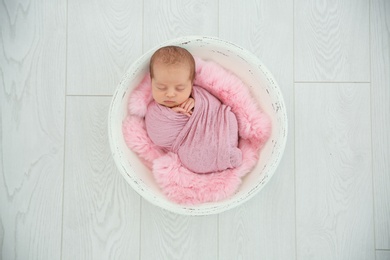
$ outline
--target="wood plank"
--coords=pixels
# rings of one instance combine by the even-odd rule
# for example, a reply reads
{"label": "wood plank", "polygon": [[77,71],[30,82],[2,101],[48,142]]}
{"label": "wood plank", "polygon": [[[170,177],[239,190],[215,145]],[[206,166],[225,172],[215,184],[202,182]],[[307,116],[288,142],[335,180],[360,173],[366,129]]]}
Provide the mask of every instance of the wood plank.
{"label": "wood plank", "polygon": [[[141,259],[217,259],[218,247],[217,216],[193,217],[183,216],[168,212],[150,204],[143,199],[142,205],[141,246]],[[187,35],[217,35],[218,31],[218,6],[216,0],[208,1],[178,1],[173,0],[155,1],[148,0],[144,2],[144,38],[143,40],[144,52],[170,39],[176,38]]]}
{"label": "wood plank", "polygon": [[370,102],[369,98],[370,92],[370,84],[326,84],[296,84],[295,88],[296,110],[296,203],[297,229],[297,259],[374,259],[373,204],[372,188],[371,151]]}
{"label": "wood plank", "polygon": [[61,250],[62,190],[65,99],[64,101],[66,53],[66,1],[0,1],[0,105],[0,156],[0,259],[59,259]]}
{"label": "wood plank", "polygon": [[173,0],[164,0],[160,1],[146,0],[144,2],[144,23],[143,40],[144,52],[168,40],[189,35],[205,35],[218,36],[218,1],[216,0],[205,1],[191,0],[187,1]]}
{"label": "wood plank", "polygon": [[119,173],[113,161],[107,138],[107,116],[111,99],[107,97],[67,97],[67,103],[65,165],[64,198],[63,241],[63,259],[138,259],[139,255],[140,227],[140,198]]}
{"label": "wood plank", "polygon": [[142,204],[141,247],[141,259],[175,259],[179,260],[186,259],[218,259],[218,215],[193,217],[180,215],[163,210],[143,200]]}
{"label": "wood plank", "polygon": [[[221,259],[293,259],[295,255],[295,204],[294,181],[294,127],[289,127],[288,143],[282,160],[275,174],[267,185],[260,193],[240,207],[227,212],[220,215],[219,233],[220,243],[219,254]],[[270,70],[279,84],[284,96],[288,114],[289,125],[294,126],[293,98],[293,2],[284,0],[274,1],[246,1],[244,5],[242,1],[220,2],[220,37],[246,48],[259,58]]]}
{"label": "wood plank", "polygon": [[130,1],[125,0],[119,1],[109,0],[87,1],[68,0],[68,39],[67,94],[72,95],[108,95],[112,94],[119,82],[122,76],[129,67],[142,53],[142,12],[143,6],[142,1],[138,1],[134,0]]}
{"label": "wood plank", "polygon": [[346,0],[324,1],[298,0],[295,3],[295,10],[294,14],[295,24],[294,28],[295,78],[296,81],[358,82],[368,82],[370,79],[369,40],[369,0]]}
{"label": "wood plank", "polygon": [[378,250],[376,252],[376,260],[389,260],[390,258],[390,251]]}
{"label": "wood plank", "polygon": [[375,240],[377,249],[390,249],[390,159],[390,69],[390,2],[385,0],[373,0],[371,7],[371,75],[372,79],[371,86],[372,122],[373,169],[374,179],[375,214]]}

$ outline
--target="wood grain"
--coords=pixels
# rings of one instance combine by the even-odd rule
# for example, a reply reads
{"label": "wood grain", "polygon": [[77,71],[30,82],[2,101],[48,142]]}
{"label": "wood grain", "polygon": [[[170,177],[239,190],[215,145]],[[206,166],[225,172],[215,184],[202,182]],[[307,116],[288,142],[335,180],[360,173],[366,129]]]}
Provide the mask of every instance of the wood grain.
{"label": "wood grain", "polygon": [[290,160],[288,154],[281,164],[278,170],[264,189],[259,192],[259,194],[238,208],[231,210],[220,215],[219,236],[219,253],[220,259],[294,259],[295,255],[295,221],[294,180],[293,175],[288,167],[291,166]]}
{"label": "wood grain", "polygon": [[390,259],[390,251],[385,251],[377,250],[376,253],[376,260],[386,260]]}
{"label": "wood grain", "polygon": [[0,259],[59,259],[61,247],[62,191],[63,166],[64,110],[66,30],[66,1],[0,1],[0,135],[0,156]]}
{"label": "wood grain", "polygon": [[[253,198],[242,206],[220,215],[219,236],[220,243],[219,253],[220,259],[294,259],[295,253],[295,207],[294,184],[294,129],[290,126],[287,146],[282,160],[272,180]],[[259,58],[270,70],[279,84],[282,91],[289,116],[289,125],[294,125],[293,99],[293,3],[289,1],[281,1],[246,1],[244,5],[242,1],[220,1],[220,37],[230,41],[247,49]]]}
{"label": "wood grain", "polygon": [[296,84],[296,188],[297,244],[297,259],[373,259],[375,255],[374,247],[371,154],[370,102],[369,98],[370,92],[369,84],[321,84]]}
{"label": "wood grain", "polygon": [[188,0],[184,1],[176,0],[163,0],[161,1],[145,0],[144,5],[144,36],[143,40],[144,52],[168,40],[188,35],[205,35],[218,36],[218,0],[213,0],[209,1],[205,0]]}
{"label": "wood grain", "polygon": [[245,1],[244,5],[242,1],[235,0],[233,1],[220,1],[219,10],[219,19],[220,23],[219,30],[220,37],[245,48],[258,57],[274,75],[284,91],[292,91],[293,69],[293,2],[286,0],[268,1],[259,1],[253,0]]}
{"label": "wood grain", "polygon": [[390,41],[390,2],[383,0],[372,1],[371,12],[371,67],[372,81],[371,85],[372,119],[372,127],[373,165],[375,200],[375,219],[376,249],[390,249],[390,159],[390,95],[390,53],[389,49]]}
{"label": "wood grain", "polygon": [[106,97],[67,97],[65,173],[64,192],[63,247],[63,259],[138,259],[139,255],[140,231],[140,201],[139,197],[126,182],[117,169],[113,162],[107,138],[107,116],[109,108],[110,98]]}
{"label": "wood grain", "polygon": [[195,259],[218,259],[218,215],[194,217],[178,215],[161,209],[143,200],[142,204],[141,239],[141,259],[170,259],[174,260]]}
{"label": "wood grain", "polygon": [[367,82],[370,80],[369,39],[369,0],[345,0],[323,1],[297,0],[295,3],[295,10],[294,14],[295,24],[294,28],[295,76],[295,81],[358,82]]}
{"label": "wood grain", "polygon": [[[0,259],[255,259],[390,259],[390,166],[389,162],[390,94],[390,31],[390,5],[388,0],[329,0],[325,1],[289,0],[240,1],[234,0],[91,1],[61,0],[0,0]],[[192,34],[218,36],[244,47],[256,55],[273,73],[283,92],[289,119],[289,135],[285,154],[276,173],[260,193],[240,207],[216,216],[186,217],[166,212],[141,199],[122,178],[112,161],[107,141],[106,125],[109,97],[79,97],[73,95],[111,95],[126,69],[144,52],[169,39]],[[353,82],[369,82],[361,85]],[[347,82],[330,84],[325,82]]]}
{"label": "wood grain", "polygon": [[113,0],[106,1],[102,0],[96,1],[88,0],[84,1],[68,0],[68,38],[67,95],[107,95],[112,94],[119,82],[122,76],[129,67],[142,53],[142,1],[130,0],[115,1]]}

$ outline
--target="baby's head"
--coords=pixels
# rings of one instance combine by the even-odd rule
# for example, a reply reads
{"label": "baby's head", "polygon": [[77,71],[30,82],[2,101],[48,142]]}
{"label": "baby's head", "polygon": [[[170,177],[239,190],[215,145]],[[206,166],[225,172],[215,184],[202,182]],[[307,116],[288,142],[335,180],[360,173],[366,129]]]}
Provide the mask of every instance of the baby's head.
{"label": "baby's head", "polygon": [[160,104],[169,107],[174,107],[179,105],[185,101],[191,96],[192,86],[195,76],[195,62],[193,56],[186,49],[175,46],[167,46],[159,49],[152,55],[150,62],[150,73],[152,84],[152,92],[154,100]]}

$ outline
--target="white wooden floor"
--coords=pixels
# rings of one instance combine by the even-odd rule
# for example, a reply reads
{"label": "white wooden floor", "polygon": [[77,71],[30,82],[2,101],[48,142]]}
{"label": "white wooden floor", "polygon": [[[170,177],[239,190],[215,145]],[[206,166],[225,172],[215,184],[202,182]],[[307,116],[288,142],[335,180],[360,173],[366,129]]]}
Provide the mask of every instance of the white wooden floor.
{"label": "white wooden floor", "polygon": [[[89,0],[0,0],[0,148],[0,259],[245,259],[390,259],[390,4],[390,0],[206,0],[139,1]],[[112,93],[125,71],[134,60],[152,47],[164,41],[184,35],[211,35],[231,41],[251,51],[261,59],[273,73],[279,83],[285,98],[290,124],[288,144],[280,166],[272,179],[260,193],[240,207],[218,215],[199,217],[187,217],[173,214],[152,206],[132,190],[118,172],[111,158],[107,137],[107,115]]]}

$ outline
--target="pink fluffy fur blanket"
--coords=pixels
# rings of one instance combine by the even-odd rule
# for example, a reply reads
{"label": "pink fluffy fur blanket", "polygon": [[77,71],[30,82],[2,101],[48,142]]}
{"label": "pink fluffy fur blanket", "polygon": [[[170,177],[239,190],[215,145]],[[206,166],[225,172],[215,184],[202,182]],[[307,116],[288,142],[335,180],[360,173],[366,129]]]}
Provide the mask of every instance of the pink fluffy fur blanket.
{"label": "pink fluffy fur blanket", "polygon": [[234,194],[240,186],[242,177],[251,171],[258,161],[261,149],[271,133],[271,124],[268,116],[260,109],[259,105],[252,96],[247,86],[235,75],[213,62],[196,59],[196,76],[194,85],[200,86],[216,97],[224,104],[230,107],[237,119],[239,139],[238,146],[242,153],[242,164],[238,167],[214,172],[207,174],[197,174],[183,165],[177,153],[166,151],[152,142],[146,131],[145,118],[149,104],[153,101],[151,90],[151,83],[149,74],[145,75],[144,79],[133,91],[130,95],[128,105],[128,114],[124,121],[122,126],[124,138],[129,148],[138,154],[146,166],[150,168],[157,183],[165,195],[172,201],[180,204],[191,205],[222,200]]}

